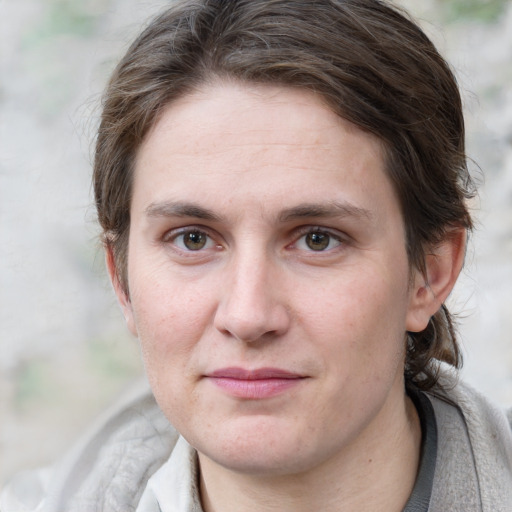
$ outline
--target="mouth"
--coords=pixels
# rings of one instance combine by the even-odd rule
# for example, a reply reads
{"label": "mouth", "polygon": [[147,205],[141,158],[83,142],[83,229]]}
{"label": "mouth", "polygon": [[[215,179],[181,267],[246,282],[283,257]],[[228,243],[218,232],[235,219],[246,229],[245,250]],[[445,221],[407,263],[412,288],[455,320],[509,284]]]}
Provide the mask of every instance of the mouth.
{"label": "mouth", "polygon": [[251,400],[257,400],[274,397],[287,391],[301,384],[307,377],[281,369],[275,368],[263,368],[252,370],[248,370],[241,368],[231,367],[213,371],[205,376],[211,382],[227,394],[236,398]]}

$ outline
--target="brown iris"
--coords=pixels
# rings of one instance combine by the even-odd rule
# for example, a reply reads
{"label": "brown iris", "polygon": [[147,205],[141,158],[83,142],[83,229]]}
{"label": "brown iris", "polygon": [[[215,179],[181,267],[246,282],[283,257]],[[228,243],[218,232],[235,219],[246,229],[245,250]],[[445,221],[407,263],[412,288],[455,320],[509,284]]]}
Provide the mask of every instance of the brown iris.
{"label": "brown iris", "polygon": [[183,234],[183,243],[187,249],[192,251],[196,251],[204,248],[207,242],[207,236],[205,233],[198,231],[192,231]]}
{"label": "brown iris", "polygon": [[307,234],[305,240],[306,244],[311,250],[316,251],[321,251],[327,248],[330,242],[330,235],[325,233],[317,232],[314,232]]}

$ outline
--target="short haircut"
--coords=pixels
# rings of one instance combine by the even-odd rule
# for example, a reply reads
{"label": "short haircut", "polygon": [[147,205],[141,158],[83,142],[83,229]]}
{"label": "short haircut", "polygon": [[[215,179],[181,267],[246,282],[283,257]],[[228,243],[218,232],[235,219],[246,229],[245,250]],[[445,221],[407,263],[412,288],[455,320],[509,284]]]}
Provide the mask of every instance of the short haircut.
{"label": "short haircut", "polygon": [[[410,266],[425,273],[425,255],[455,228],[471,229],[473,224],[465,202],[474,194],[465,152],[464,122],[460,94],[454,75],[431,41],[405,12],[383,0],[182,0],[175,3],[152,21],[132,44],[114,71],[105,93],[94,161],[94,188],[96,205],[105,243],[113,252],[120,284],[128,295],[127,257],[134,164],[137,152],[146,135],[168,104],[218,79],[301,88],[318,94],[336,114],[381,139],[384,148],[386,171],[396,193],[404,220],[406,248]],[[450,313],[444,304],[432,318],[424,331],[407,333],[406,381],[427,390],[436,383],[440,360],[459,367],[461,360]]]}

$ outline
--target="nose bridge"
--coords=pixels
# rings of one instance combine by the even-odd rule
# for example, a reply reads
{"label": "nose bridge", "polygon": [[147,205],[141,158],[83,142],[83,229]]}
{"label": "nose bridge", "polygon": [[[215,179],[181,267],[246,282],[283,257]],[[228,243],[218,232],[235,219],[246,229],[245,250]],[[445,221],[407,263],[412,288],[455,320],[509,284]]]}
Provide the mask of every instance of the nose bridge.
{"label": "nose bridge", "polygon": [[245,257],[239,257],[235,265],[234,278],[231,299],[234,303],[236,309],[236,302],[242,307],[246,306],[252,309],[256,313],[262,314],[271,307],[272,297],[272,290],[269,285],[269,275],[271,271],[269,258],[262,254],[252,254]]}
{"label": "nose bridge", "polygon": [[249,243],[234,255],[227,271],[228,275],[217,314],[217,327],[222,331],[240,340],[251,342],[271,333],[275,335],[282,333],[288,325],[288,320],[285,306],[281,301],[277,292],[278,280],[278,272],[275,272],[275,263],[263,248],[257,248]]}

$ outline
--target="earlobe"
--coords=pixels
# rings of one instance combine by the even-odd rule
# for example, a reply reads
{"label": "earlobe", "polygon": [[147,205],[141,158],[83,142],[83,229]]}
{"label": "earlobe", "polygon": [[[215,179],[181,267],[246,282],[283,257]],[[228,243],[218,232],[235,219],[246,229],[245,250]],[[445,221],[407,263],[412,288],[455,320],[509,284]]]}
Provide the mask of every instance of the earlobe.
{"label": "earlobe", "polygon": [[108,245],[105,248],[105,256],[106,264],[110,279],[127,324],[127,327],[134,336],[138,336],[134,318],[133,310],[130,299],[120,281],[112,247]]}
{"label": "earlobe", "polygon": [[419,332],[425,329],[430,319],[441,307],[453,289],[463,265],[466,247],[466,230],[462,228],[455,228],[446,233],[444,240],[434,247],[425,257],[425,273],[415,270],[414,282],[410,294],[410,301],[406,324],[406,329],[410,332]]}

